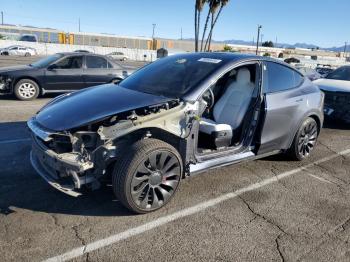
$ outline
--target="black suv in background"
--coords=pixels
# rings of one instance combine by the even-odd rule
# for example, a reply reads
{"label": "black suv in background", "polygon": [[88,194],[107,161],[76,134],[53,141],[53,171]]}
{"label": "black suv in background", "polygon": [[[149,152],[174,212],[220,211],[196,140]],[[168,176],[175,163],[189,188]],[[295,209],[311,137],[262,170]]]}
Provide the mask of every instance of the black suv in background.
{"label": "black suv in background", "polygon": [[0,68],[0,95],[9,94],[14,94],[19,100],[32,100],[45,93],[57,93],[70,92],[92,86],[113,82],[117,82],[123,79],[135,70],[126,68],[105,56],[87,53],[75,53],[59,53],[49,56],[29,65],[4,68]]}

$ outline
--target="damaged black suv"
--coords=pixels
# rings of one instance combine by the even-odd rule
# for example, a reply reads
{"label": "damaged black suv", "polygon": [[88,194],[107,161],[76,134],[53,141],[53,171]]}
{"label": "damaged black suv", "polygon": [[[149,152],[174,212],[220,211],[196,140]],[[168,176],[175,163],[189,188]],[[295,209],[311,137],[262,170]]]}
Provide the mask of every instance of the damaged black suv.
{"label": "damaged black suv", "polygon": [[33,143],[31,155],[31,162],[36,171],[50,184],[57,189],[70,195],[77,196],[82,193],[82,188],[96,189],[106,181],[112,181],[114,191],[121,203],[134,212],[143,213],[156,210],[167,204],[176,191],[181,179],[199,172],[249,159],[255,159],[284,152],[295,159],[301,160],[309,156],[314,147],[323,122],[323,93],[310,81],[288,65],[269,58],[225,53],[197,53],[193,54],[183,54],[161,59],[144,67],[118,84],[107,84],[63,95],[54,99],[41,109],[36,116],[27,122],[32,133]]}

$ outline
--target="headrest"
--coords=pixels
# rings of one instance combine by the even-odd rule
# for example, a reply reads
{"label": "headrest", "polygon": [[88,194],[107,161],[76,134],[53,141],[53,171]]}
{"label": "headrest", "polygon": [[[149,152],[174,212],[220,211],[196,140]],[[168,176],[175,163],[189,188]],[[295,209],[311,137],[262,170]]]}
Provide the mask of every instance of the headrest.
{"label": "headrest", "polygon": [[250,71],[246,68],[242,68],[238,70],[236,78],[236,82],[242,84],[246,84],[250,83]]}

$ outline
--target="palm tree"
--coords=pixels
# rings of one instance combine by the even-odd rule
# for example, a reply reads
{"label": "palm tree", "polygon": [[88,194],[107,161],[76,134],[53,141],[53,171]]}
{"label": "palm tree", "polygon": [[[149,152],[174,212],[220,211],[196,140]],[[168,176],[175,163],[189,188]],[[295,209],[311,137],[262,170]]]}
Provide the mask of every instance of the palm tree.
{"label": "palm tree", "polygon": [[217,0],[208,0],[209,7],[208,12],[206,19],[206,20],[203,31],[202,36],[201,42],[201,46],[200,50],[203,51],[203,44],[205,37],[208,26],[208,24],[210,17],[212,6]]}
{"label": "palm tree", "polygon": [[195,3],[195,52],[198,52],[199,32],[200,30],[200,15],[203,9],[204,5],[207,0],[196,0]]}
{"label": "palm tree", "polygon": [[[211,26],[208,38],[207,39],[205,45],[204,50],[210,51],[210,47],[211,43],[213,30],[218,19],[221,13],[223,8],[228,4],[229,0],[216,0],[215,3],[213,3],[211,10]],[[219,6],[220,6],[220,8],[216,16],[215,15],[216,11]],[[207,48],[208,46],[208,50]]]}

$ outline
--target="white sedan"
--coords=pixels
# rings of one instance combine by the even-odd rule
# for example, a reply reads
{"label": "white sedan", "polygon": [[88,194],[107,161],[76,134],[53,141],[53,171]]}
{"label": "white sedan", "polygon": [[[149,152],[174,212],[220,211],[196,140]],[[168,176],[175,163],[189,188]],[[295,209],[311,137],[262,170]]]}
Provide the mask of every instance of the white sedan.
{"label": "white sedan", "polygon": [[33,48],[23,46],[15,45],[14,46],[10,46],[2,49],[0,49],[0,55],[9,55],[26,56],[32,56],[37,54],[36,50]]}
{"label": "white sedan", "polygon": [[328,116],[343,120],[350,123],[350,65],[346,66],[343,66],[328,74],[325,78],[317,80],[313,82],[325,93],[324,114]]}
{"label": "white sedan", "polygon": [[128,56],[121,52],[113,52],[107,55],[113,59],[123,61],[125,61],[129,59]]}

